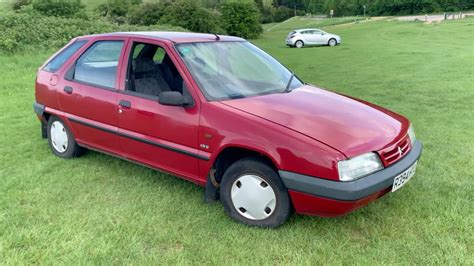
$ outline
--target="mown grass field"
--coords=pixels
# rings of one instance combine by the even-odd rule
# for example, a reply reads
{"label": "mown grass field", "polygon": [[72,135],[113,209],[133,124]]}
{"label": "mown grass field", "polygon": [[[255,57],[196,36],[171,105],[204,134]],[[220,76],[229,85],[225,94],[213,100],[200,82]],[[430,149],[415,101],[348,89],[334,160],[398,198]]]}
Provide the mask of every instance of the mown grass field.
{"label": "mown grass field", "polygon": [[253,42],[291,68],[305,81],[376,103],[409,117],[415,126],[418,138],[424,143],[424,150],[415,177],[402,189],[348,216],[332,219],[294,215],[287,223],[277,230],[257,229],[238,224],[226,217],[220,204],[205,205],[202,201],[203,189],[185,181],[118,159],[94,152],[73,160],[62,160],[52,155],[45,140],[40,138],[39,123],[33,113],[35,71],[53,51],[33,51],[0,56],[0,264],[42,263],[47,264],[154,264],[158,263],[255,264],[446,264],[473,264],[474,230],[473,190],[474,174],[474,19],[435,24],[388,22],[370,22],[324,28],[342,36],[344,44],[335,48],[323,47],[292,49],[284,47],[283,40],[288,31],[284,26],[275,28]]}

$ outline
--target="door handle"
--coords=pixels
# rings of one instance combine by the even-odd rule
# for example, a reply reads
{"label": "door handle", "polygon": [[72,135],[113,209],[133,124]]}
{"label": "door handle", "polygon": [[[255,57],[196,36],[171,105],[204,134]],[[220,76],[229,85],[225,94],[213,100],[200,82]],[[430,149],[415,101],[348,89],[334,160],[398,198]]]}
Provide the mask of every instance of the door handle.
{"label": "door handle", "polygon": [[65,86],[67,87],[64,87],[64,92],[67,94],[72,94],[73,90],[73,88],[69,86]]}
{"label": "door handle", "polygon": [[124,100],[120,100],[119,105],[121,107],[127,109],[131,108],[131,103],[128,101]]}

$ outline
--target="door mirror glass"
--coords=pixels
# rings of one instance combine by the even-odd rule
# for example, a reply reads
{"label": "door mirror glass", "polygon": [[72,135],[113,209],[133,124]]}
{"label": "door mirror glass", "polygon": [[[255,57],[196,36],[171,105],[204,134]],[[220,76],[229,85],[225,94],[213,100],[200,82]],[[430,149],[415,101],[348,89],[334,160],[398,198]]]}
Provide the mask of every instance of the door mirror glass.
{"label": "door mirror glass", "polygon": [[182,96],[184,95],[177,91],[164,91],[160,93],[158,98],[158,102],[163,105],[174,106],[190,106],[192,102],[191,101],[188,97]]}

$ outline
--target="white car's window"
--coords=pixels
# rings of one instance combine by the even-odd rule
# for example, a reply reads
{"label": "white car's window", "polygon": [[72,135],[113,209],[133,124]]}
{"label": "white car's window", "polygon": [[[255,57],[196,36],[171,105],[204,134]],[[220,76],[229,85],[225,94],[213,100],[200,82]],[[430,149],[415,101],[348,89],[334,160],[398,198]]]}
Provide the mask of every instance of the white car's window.
{"label": "white car's window", "polygon": [[[206,97],[210,100],[220,100],[241,98],[272,93],[279,93],[284,92],[292,76],[291,72],[270,56],[255,46],[247,42],[206,42],[202,43],[188,43],[176,45],[178,51]],[[293,89],[301,86],[302,82],[293,77],[289,88]]]}

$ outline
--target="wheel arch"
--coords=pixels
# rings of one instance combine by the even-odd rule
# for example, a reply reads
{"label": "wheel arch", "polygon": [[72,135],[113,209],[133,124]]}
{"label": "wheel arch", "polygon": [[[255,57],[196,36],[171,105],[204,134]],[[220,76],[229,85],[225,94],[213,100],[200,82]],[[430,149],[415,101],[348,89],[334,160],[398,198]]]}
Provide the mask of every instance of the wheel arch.
{"label": "wheel arch", "polygon": [[278,171],[278,165],[275,159],[269,154],[261,149],[255,148],[246,147],[238,145],[228,145],[220,150],[215,158],[212,163],[209,176],[213,175],[213,176],[217,182],[220,182],[223,175],[226,169],[235,162],[239,160],[244,158],[253,157],[260,158],[270,166],[276,171]]}

